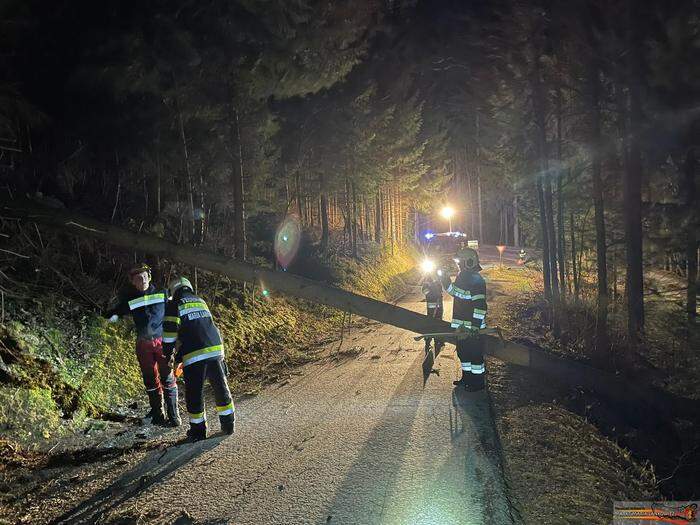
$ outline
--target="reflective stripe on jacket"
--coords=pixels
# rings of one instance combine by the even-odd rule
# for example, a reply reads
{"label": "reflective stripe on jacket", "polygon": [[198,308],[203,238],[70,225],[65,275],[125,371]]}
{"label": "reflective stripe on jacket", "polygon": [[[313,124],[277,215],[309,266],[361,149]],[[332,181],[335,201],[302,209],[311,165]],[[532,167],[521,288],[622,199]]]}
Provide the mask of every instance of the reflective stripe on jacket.
{"label": "reflective stripe on jacket", "polygon": [[188,291],[183,291],[167,304],[164,321],[163,343],[164,353],[169,356],[174,350],[176,343],[180,341],[180,346],[177,352],[177,358],[186,366],[206,359],[222,357],[224,353],[223,343],[218,329],[215,325],[208,307],[202,299]]}
{"label": "reflective stripe on jacket", "polygon": [[486,328],[487,301],[486,303],[486,285],[484,279],[478,272],[466,271],[461,271],[457,276],[454,282],[449,285],[447,292],[454,297],[452,327],[457,328],[461,326],[470,329]]}
{"label": "reflective stripe on jacket", "polygon": [[160,290],[151,284],[146,291],[140,292],[130,286],[121,294],[117,305],[105,313],[106,318],[116,314],[121,316],[132,315],[138,338],[145,339],[154,339],[162,336],[165,305],[167,296],[164,290]]}

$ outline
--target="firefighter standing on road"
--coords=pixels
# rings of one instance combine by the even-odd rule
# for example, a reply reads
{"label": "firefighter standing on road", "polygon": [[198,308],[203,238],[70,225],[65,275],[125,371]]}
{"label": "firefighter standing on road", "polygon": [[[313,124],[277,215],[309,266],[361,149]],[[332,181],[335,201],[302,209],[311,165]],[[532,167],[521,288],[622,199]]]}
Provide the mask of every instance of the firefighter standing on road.
{"label": "firefighter standing on road", "polygon": [[[478,273],[481,269],[477,252],[469,248],[464,248],[457,253],[457,261],[460,271],[454,281],[447,286],[447,292],[454,297],[452,327],[460,331],[473,332],[472,336],[457,340],[457,351],[461,365],[462,375],[460,379],[454,382],[455,385],[464,386],[467,390],[476,391],[484,388],[484,378],[485,370],[483,352],[483,339],[477,334],[480,329],[487,328],[485,319],[487,311],[486,294],[486,286],[483,277]],[[446,283],[450,281],[448,277]]]}
{"label": "firefighter standing on road", "polygon": [[226,378],[223,345],[219,330],[215,325],[208,307],[202,299],[195,295],[190,281],[182,276],[171,281],[169,288],[171,297],[166,306],[163,339],[165,356],[172,361],[183,362],[185,386],[185,397],[190,423],[189,438],[193,441],[205,439],[207,430],[204,402],[204,381],[207,377],[213,390],[222,431],[227,434],[233,434],[235,417],[234,407]]}
{"label": "firefighter standing on road", "polygon": [[163,353],[162,342],[163,321],[166,299],[166,291],[156,289],[151,282],[151,268],[145,264],[140,264],[131,268],[129,272],[130,286],[122,292],[116,305],[105,313],[110,322],[117,322],[120,316],[131,314],[137,332],[136,353],[149,400],[150,410],[146,417],[150,417],[153,424],[166,425],[166,418],[163,410],[164,392],[167,415],[167,423],[171,426],[178,426],[182,423],[179,417],[177,400],[178,396],[176,381],[172,368]]}
{"label": "firefighter standing on road", "polygon": [[[422,291],[425,296],[428,317],[443,320],[443,298],[442,296],[443,288],[439,278],[442,272],[438,269],[438,274],[431,272],[426,275],[423,279],[422,286]],[[431,338],[425,338],[425,351],[427,352],[430,348]],[[437,352],[440,348],[445,344],[436,340],[435,343]]]}

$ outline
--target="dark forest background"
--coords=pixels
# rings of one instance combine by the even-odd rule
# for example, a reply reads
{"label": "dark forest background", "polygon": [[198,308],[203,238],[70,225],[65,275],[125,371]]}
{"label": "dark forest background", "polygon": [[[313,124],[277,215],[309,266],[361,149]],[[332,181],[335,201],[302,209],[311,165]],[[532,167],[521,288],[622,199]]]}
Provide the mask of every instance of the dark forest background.
{"label": "dark forest background", "polygon": [[[590,293],[597,307],[595,325],[597,348],[606,348],[610,302],[624,297],[628,338],[634,342],[644,331],[645,271],[670,270],[687,281],[686,313],[695,319],[698,245],[697,148],[700,141],[700,4],[696,1],[575,0],[570,2],[500,0],[492,2],[381,0],[323,2],[311,0],[103,1],[8,1],[0,5],[0,182],[4,197],[28,197],[152,234],[252,261],[272,261],[274,230],[286,216],[295,215],[303,227],[302,249],[320,258],[339,254],[359,259],[367,250],[400,246],[418,239],[425,229],[446,230],[436,211],[448,202],[458,210],[452,225],[485,242],[541,248],[546,298],[552,306],[550,321],[558,332],[557,304]],[[79,252],[81,265],[98,272],[102,258]],[[17,262],[8,254],[3,266]]]}

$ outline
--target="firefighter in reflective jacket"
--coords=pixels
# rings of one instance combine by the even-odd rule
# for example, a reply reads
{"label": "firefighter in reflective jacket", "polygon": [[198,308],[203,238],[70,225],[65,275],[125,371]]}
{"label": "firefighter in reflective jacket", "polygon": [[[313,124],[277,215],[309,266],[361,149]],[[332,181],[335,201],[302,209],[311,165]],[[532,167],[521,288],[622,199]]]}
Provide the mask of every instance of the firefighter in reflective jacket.
{"label": "firefighter in reflective jacket", "polygon": [[454,297],[453,308],[453,316],[451,326],[460,331],[473,332],[473,336],[457,340],[457,351],[461,366],[462,376],[458,381],[454,381],[455,385],[464,386],[467,390],[476,391],[484,388],[484,376],[485,370],[483,352],[483,339],[477,334],[480,329],[486,328],[486,316],[487,310],[485,281],[479,273],[481,269],[477,252],[469,248],[464,248],[457,253],[457,262],[460,270],[454,282],[449,284],[446,291]]}
{"label": "firefighter in reflective jacket", "polygon": [[158,289],[151,283],[151,268],[145,264],[140,264],[131,268],[129,272],[130,285],[122,292],[116,305],[105,313],[110,322],[117,322],[120,316],[131,314],[137,332],[136,353],[149,400],[150,410],[146,417],[150,417],[153,424],[167,424],[163,410],[164,392],[167,415],[167,423],[171,426],[179,426],[181,422],[178,411],[178,393],[173,369],[163,353],[162,342],[163,321],[166,299],[166,290]]}
{"label": "firefighter in reflective jacket", "polygon": [[185,397],[190,425],[188,436],[192,441],[205,440],[207,428],[204,401],[204,381],[206,377],[213,389],[218,414],[222,431],[227,434],[233,434],[235,417],[234,406],[226,378],[223,343],[219,331],[205,302],[194,293],[190,281],[182,276],[171,281],[169,288],[171,297],[166,306],[163,337],[164,351],[167,357],[183,364],[185,387]]}
{"label": "firefighter in reflective jacket", "polygon": [[[422,287],[422,291],[425,296],[428,317],[443,320],[443,298],[442,296],[443,288],[439,278],[443,272],[438,269],[438,274],[430,273],[423,278]],[[425,347],[426,353],[430,348],[431,338],[425,338]],[[436,340],[435,343],[437,352],[445,344]]]}

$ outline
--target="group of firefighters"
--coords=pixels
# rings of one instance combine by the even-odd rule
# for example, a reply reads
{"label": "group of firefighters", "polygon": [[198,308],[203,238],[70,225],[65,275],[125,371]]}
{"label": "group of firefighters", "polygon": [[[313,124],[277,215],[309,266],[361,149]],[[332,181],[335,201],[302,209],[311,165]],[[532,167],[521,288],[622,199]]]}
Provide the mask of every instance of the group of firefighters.
{"label": "group of firefighters", "polygon": [[[156,288],[152,282],[151,270],[147,264],[138,264],[129,271],[129,285],[122,293],[117,302],[105,315],[112,322],[118,321],[121,316],[132,315],[137,336],[136,353],[150,405],[148,416],[153,424],[176,427],[181,425],[178,404],[177,372],[183,371],[185,386],[185,401],[189,418],[190,428],[187,435],[190,441],[206,439],[207,425],[204,403],[204,383],[207,378],[213,390],[221,430],[228,435],[234,433],[235,411],[226,376],[227,372],[222,338],[205,301],[196,295],[190,281],[184,277],[173,278],[166,290]],[[453,383],[474,392],[484,388],[484,361],[479,330],[484,328],[487,309],[485,283],[479,274],[480,268],[477,251],[464,247],[457,254],[456,260],[460,270],[454,282],[440,270],[426,275],[423,284],[428,316],[443,319],[443,288],[454,298],[452,324],[459,336],[456,342],[457,352],[461,365],[461,378]],[[444,343],[436,338],[435,343],[437,351]],[[426,338],[426,350],[430,349],[430,338]]]}
{"label": "group of firefighters", "polygon": [[192,441],[206,439],[207,428],[204,404],[204,379],[208,379],[213,389],[221,428],[225,434],[234,433],[235,414],[234,407],[227,381],[222,338],[205,301],[196,295],[190,281],[184,277],[179,277],[171,281],[167,290],[158,289],[153,285],[150,267],[141,263],[129,271],[130,286],[124,289],[115,306],[107,311],[105,315],[111,322],[119,321],[119,316],[132,315],[137,336],[136,353],[151,408],[147,415],[153,424],[176,427],[181,424],[178,405],[178,392],[175,375],[181,365],[185,384],[185,399],[190,426],[187,436]]}

